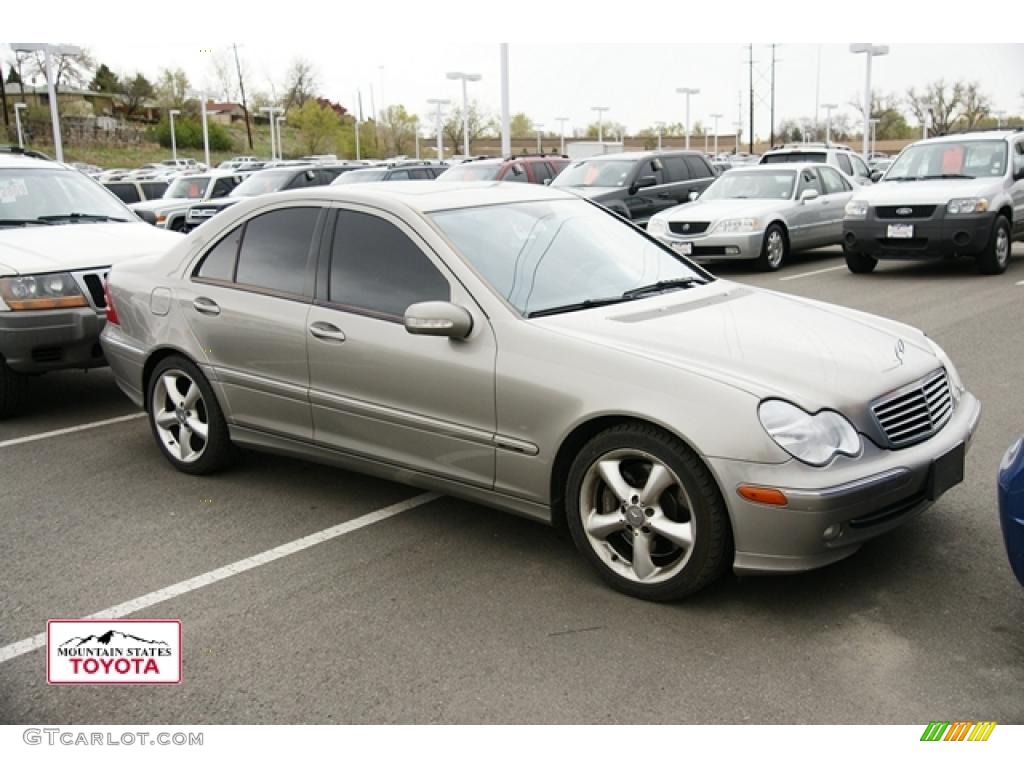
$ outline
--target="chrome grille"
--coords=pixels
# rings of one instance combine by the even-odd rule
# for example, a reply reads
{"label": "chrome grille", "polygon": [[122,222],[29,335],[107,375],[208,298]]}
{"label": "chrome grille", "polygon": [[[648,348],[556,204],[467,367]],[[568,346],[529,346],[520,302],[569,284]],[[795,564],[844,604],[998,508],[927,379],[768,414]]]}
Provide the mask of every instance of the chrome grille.
{"label": "chrome grille", "polygon": [[892,448],[902,448],[918,443],[937,433],[951,417],[953,409],[952,395],[947,375],[944,369],[940,369],[920,380],[872,403],[871,410],[879,426]]}

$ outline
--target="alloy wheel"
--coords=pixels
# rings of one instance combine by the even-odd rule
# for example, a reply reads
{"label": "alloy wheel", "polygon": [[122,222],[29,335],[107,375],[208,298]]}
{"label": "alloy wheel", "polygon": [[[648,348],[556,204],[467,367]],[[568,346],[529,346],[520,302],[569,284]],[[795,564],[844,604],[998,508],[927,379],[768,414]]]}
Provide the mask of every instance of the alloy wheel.
{"label": "alloy wheel", "polygon": [[209,432],[208,412],[198,384],[186,373],[180,370],[171,369],[162,373],[153,390],[152,415],[158,436],[171,456],[183,463],[190,463],[200,460],[207,447]]}
{"label": "alloy wheel", "polygon": [[773,229],[768,235],[767,250],[768,261],[770,266],[774,268],[778,267],[782,261],[784,253],[784,242],[782,234],[777,229]]}

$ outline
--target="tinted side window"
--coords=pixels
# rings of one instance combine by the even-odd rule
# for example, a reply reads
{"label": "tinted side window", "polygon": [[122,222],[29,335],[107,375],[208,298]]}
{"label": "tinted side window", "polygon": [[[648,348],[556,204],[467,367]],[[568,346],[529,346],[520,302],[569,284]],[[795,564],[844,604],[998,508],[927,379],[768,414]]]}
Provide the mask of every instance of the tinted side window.
{"label": "tinted side window", "polygon": [[526,170],[520,163],[513,163],[507,170],[501,180],[507,182],[529,182]]}
{"label": "tinted side window", "polygon": [[413,169],[408,172],[411,178],[417,180],[425,180],[432,179],[433,176],[428,169],[422,168]]}
{"label": "tinted side window", "polygon": [[664,169],[667,182],[676,182],[685,181],[690,178],[690,171],[685,158],[681,156],[668,156],[663,159]]}
{"label": "tinted side window", "polygon": [[820,195],[822,192],[821,185],[817,175],[812,169],[806,169],[801,172],[799,185],[797,193],[797,199],[802,192],[808,189],[815,189]]}
{"label": "tinted side window", "polygon": [[244,225],[236,228],[225,236],[208,252],[201,262],[195,273],[196,277],[214,280],[233,281],[236,259],[244,228]]}
{"label": "tinted side window", "polygon": [[691,156],[687,156],[685,159],[690,171],[692,178],[699,179],[712,177],[715,175],[713,171],[702,158]]}
{"label": "tinted side window", "polygon": [[329,282],[329,302],[400,318],[411,304],[423,301],[448,300],[450,296],[449,284],[419,247],[394,225],[376,216],[359,212],[340,211],[333,240]]}
{"label": "tinted side window", "polygon": [[316,208],[285,208],[258,216],[247,222],[238,261],[235,279],[237,283],[295,295],[305,295],[307,271],[313,234],[320,210]]}
{"label": "tinted side window", "polygon": [[216,198],[225,196],[237,185],[233,178],[220,178],[215,183],[212,192],[212,197]]}
{"label": "tinted side window", "polygon": [[308,170],[297,174],[284,188],[289,190],[313,186],[317,186],[319,182],[315,170]]}
{"label": "tinted side window", "polygon": [[645,176],[653,176],[659,185],[665,183],[665,179],[662,162],[658,159],[639,161],[634,179],[637,180]]}
{"label": "tinted side window", "polygon": [[410,180],[410,172],[407,170],[393,170],[388,180]]}
{"label": "tinted side window", "polygon": [[853,169],[850,161],[848,157],[842,153],[837,156],[839,166],[843,171],[849,175],[853,176]]}
{"label": "tinted side window", "polygon": [[851,158],[856,176],[867,178],[871,175],[864,161],[858,155],[852,155]]}
{"label": "tinted side window", "polygon": [[106,184],[108,189],[125,203],[135,203],[140,201],[140,197],[137,189],[134,184],[126,183],[124,184]]}
{"label": "tinted side window", "polygon": [[536,182],[543,184],[547,180],[553,179],[555,175],[550,166],[547,162],[536,162],[532,164]]}
{"label": "tinted side window", "polygon": [[844,192],[850,189],[848,182],[845,181],[837,171],[830,167],[820,167],[818,170],[821,176],[825,186],[826,194],[835,194]]}
{"label": "tinted side window", "polygon": [[167,184],[163,182],[143,182],[141,186],[146,196],[146,199],[154,199],[161,198],[167,189]]}

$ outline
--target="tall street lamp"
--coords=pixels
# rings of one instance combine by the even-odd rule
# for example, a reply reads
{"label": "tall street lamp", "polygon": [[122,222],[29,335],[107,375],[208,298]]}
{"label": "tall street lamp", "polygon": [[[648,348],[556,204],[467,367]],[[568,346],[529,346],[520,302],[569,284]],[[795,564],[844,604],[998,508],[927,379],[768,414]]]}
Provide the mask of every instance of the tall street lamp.
{"label": "tall street lamp", "polygon": [[450,80],[461,80],[462,84],[463,108],[463,123],[464,155],[469,156],[470,152],[468,124],[468,102],[467,83],[479,81],[483,78],[479,73],[449,72],[445,76]]}
{"label": "tall street lamp", "polygon": [[60,129],[55,77],[53,65],[53,55],[77,55],[82,53],[82,49],[74,46],[53,45],[44,43],[12,43],[10,46],[13,51],[30,53],[40,51],[44,54],[46,75],[53,136],[57,161],[62,163],[64,159]]}
{"label": "tall street lamp", "polygon": [[684,94],[686,99],[686,109],[685,116],[686,120],[685,127],[685,148],[690,150],[690,96],[695,95],[700,93],[700,89],[684,87],[680,87],[676,89],[676,93]]}
{"label": "tall street lamp", "polygon": [[25,103],[15,103],[14,105],[16,121],[16,125],[19,147],[24,148],[24,140],[20,115],[21,110],[25,109],[29,106]]}
{"label": "tall street lamp", "polygon": [[277,159],[277,153],[275,123],[275,114],[279,112],[283,112],[283,109],[276,107],[261,107],[261,111],[267,113],[270,130],[271,150],[271,160]]}
{"label": "tall street lamp", "polygon": [[427,103],[435,106],[436,149],[438,162],[443,162],[443,147],[441,117],[442,117],[442,107],[450,103],[448,99],[428,99]]}
{"label": "tall street lamp", "polygon": [[204,147],[204,163],[209,170],[210,162],[208,128],[206,102],[206,93],[200,93],[201,111],[201,116]]}
{"label": "tall street lamp", "polygon": [[605,106],[595,106],[590,109],[598,113],[598,141],[603,143],[603,113],[609,111],[610,108]]}
{"label": "tall street lamp", "polygon": [[177,161],[176,140],[175,123],[174,119],[176,115],[180,114],[181,110],[175,109],[168,110],[170,124],[170,128],[172,148],[172,156],[173,160]]}
{"label": "tall street lamp", "polygon": [[866,159],[869,152],[869,144],[871,105],[871,83],[872,61],[873,57],[888,54],[890,50],[888,45],[873,45],[869,43],[853,44],[849,47],[850,52],[857,54],[862,53],[866,54],[866,73],[864,102],[863,147],[863,153]]}
{"label": "tall street lamp", "polygon": [[536,133],[537,143],[537,153],[540,154],[542,153],[542,142],[543,124],[539,123],[534,123],[532,127]]}
{"label": "tall street lamp", "polygon": [[[869,122],[871,130],[871,137],[870,152],[873,154],[875,150],[876,142],[875,138],[876,134],[876,128],[881,119],[878,118],[871,118]],[[866,156],[870,159],[870,153]]]}
{"label": "tall street lamp", "polygon": [[276,125],[278,144],[278,159],[284,160],[283,153],[283,141],[281,129],[281,124],[286,122],[286,116],[283,114],[276,118]]}
{"label": "tall street lamp", "polygon": [[565,123],[570,119],[567,117],[557,117],[554,119],[560,123],[560,133],[561,137],[560,144],[560,154],[565,155]]}
{"label": "tall street lamp", "polygon": [[662,138],[664,131],[665,124],[662,122],[655,123],[655,128],[657,139],[657,147],[658,151],[662,151]]}
{"label": "tall street lamp", "polygon": [[995,117],[997,122],[997,129],[1001,129],[1002,125],[1002,119],[1006,114],[1006,110],[999,110],[992,113]]}
{"label": "tall street lamp", "polygon": [[826,110],[826,145],[830,144],[831,140],[831,116],[832,110],[838,108],[838,105],[833,103],[829,103],[820,105]]}
{"label": "tall street lamp", "polygon": [[725,115],[719,113],[715,113],[710,115],[713,120],[714,129],[714,154],[716,158],[719,152],[718,137],[718,120]]}

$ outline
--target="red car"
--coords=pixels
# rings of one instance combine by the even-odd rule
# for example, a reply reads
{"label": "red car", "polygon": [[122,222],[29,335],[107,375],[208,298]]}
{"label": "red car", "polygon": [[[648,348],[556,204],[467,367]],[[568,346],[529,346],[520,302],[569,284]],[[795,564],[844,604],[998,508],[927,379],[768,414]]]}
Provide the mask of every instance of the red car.
{"label": "red car", "polygon": [[482,158],[468,161],[450,168],[438,177],[437,181],[502,181],[547,184],[570,162],[567,156],[554,154],[538,154],[536,155],[515,155],[505,158]]}

